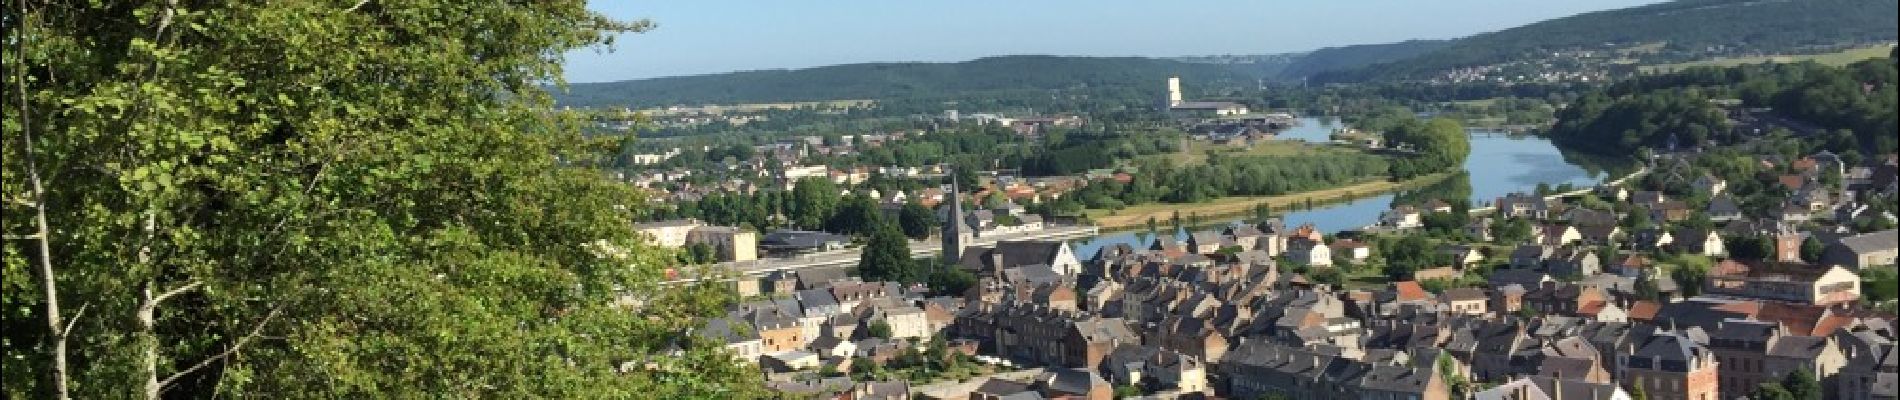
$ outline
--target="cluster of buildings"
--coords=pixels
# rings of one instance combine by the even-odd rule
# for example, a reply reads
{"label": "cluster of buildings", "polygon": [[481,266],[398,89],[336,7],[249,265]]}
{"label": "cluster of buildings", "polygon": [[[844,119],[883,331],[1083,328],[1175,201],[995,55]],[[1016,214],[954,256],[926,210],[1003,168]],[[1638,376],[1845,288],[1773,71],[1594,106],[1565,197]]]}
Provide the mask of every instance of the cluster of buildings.
{"label": "cluster of buildings", "polygon": [[[1452,261],[1385,284],[1342,286],[1309,278],[1311,271],[1359,264],[1380,251],[1367,241],[1329,237],[1309,225],[1290,227],[1275,221],[1160,237],[1148,246],[1110,245],[1082,255],[1062,241],[1005,241],[984,247],[971,246],[978,224],[945,224],[942,268],[964,268],[979,279],[963,293],[934,293],[920,287],[831,276],[815,270],[777,273],[764,278],[764,289],[777,297],[739,305],[720,324],[752,327],[753,335],[711,335],[782,379],[773,387],[801,394],[824,381],[798,380],[798,373],[858,362],[881,362],[930,340],[943,340],[959,351],[1044,369],[1029,379],[978,378],[970,399],[1115,398],[1117,388],[1133,387],[1153,398],[1448,399],[1634,399],[1729,399],[1749,396],[1761,385],[1802,369],[1818,379],[1827,398],[1890,399],[1900,396],[1896,317],[1866,305],[1860,273],[1873,268],[1894,268],[1895,230],[1851,233],[1831,225],[1844,205],[1881,187],[1862,185],[1846,191],[1808,187],[1831,198],[1819,218],[1791,219],[1781,215],[1724,215],[1725,181],[1700,174],[1681,182],[1715,198],[1702,208],[1663,193],[1607,187],[1590,190],[1616,207],[1596,209],[1540,196],[1509,195],[1490,203],[1488,218],[1532,220],[1532,234],[1521,243],[1490,244],[1490,221],[1473,222],[1473,243],[1443,243],[1436,249]],[[1450,205],[1437,201],[1393,208],[1380,222],[1397,235],[1419,227],[1426,214],[1450,211]],[[1701,280],[1678,281],[1660,260],[1688,256],[1715,260]],[[1730,238],[1761,238],[1774,244],[1774,253],[1762,260],[1731,258]],[[880,383],[854,383],[834,379],[823,396],[839,398]],[[1825,244],[1819,260],[1803,260],[1800,247],[1812,237]],[[1631,213],[1645,213],[1658,228],[1629,229],[1624,222]],[[1720,222],[1712,229],[1688,229],[1678,222],[1703,216]],[[948,202],[946,221],[970,221],[969,212]],[[1788,205],[1802,205],[1800,191],[1793,190]]]}

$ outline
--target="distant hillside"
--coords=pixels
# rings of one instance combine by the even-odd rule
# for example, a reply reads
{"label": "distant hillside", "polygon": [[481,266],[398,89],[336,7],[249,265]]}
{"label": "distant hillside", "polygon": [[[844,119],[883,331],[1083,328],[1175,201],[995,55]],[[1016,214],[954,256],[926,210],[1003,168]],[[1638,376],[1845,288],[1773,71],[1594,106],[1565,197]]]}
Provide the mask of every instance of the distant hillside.
{"label": "distant hillside", "polygon": [[598,83],[572,84],[568,93],[557,93],[556,98],[561,105],[578,106],[625,105],[639,107],[676,104],[720,104],[855,99],[874,99],[932,97],[1003,90],[1112,89],[1150,89],[1159,94],[1166,77],[1179,74],[1190,88],[1253,83],[1254,75],[1227,65],[1129,57],[1002,56],[955,63],[875,63],[842,65],[793,70],[769,70]]}
{"label": "distant hillside", "polygon": [[1795,53],[1818,47],[1894,40],[1900,30],[1900,2],[1889,0],[1680,0],[1664,3],[1615,10],[1587,13],[1464,38],[1423,55],[1352,70],[1318,74],[1314,80],[1341,82],[1420,77],[1460,67],[1478,66],[1537,57],[1557,51],[1585,49],[1617,49],[1644,43],[1667,43],[1661,51],[1690,54],[1730,52]]}
{"label": "distant hillside", "polygon": [[1395,43],[1345,46],[1325,48],[1308,53],[1276,71],[1273,77],[1278,80],[1295,81],[1320,73],[1357,68],[1399,60],[1438,50],[1452,43],[1447,40],[1413,40]]}
{"label": "distant hillside", "polygon": [[1309,53],[1289,53],[1268,54],[1260,55],[1219,55],[1174,57],[1169,60],[1193,63],[1226,65],[1250,76],[1272,78],[1276,77],[1287,67],[1306,57]]}

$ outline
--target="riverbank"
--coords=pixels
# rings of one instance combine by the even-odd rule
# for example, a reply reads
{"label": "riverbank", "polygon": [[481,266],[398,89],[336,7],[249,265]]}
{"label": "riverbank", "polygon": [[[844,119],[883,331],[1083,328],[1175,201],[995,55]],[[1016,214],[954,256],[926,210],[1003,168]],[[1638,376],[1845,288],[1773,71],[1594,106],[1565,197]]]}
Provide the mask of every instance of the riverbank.
{"label": "riverbank", "polygon": [[1320,190],[1271,196],[1237,196],[1225,197],[1208,202],[1187,204],[1159,203],[1143,204],[1118,210],[1089,209],[1084,212],[1096,226],[1105,231],[1145,227],[1150,218],[1161,224],[1166,224],[1176,215],[1186,218],[1192,215],[1207,220],[1252,213],[1258,204],[1267,204],[1278,213],[1296,205],[1305,205],[1308,201],[1318,204],[1376,195],[1404,189],[1425,186],[1441,181],[1453,175],[1449,173],[1437,173],[1399,182],[1379,180]]}

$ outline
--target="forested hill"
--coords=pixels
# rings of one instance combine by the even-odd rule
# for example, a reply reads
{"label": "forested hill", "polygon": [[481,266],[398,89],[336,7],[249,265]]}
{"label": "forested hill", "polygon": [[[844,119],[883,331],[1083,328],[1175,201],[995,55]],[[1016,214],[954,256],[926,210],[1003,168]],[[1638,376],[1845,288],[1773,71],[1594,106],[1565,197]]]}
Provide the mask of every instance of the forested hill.
{"label": "forested hill", "polygon": [[1895,40],[1900,26],[1895,14],[1900,12],[1900,3],[1892,0],[1679,0],[1658,4],[1581,14],[1455,40],[1445,47],[1419,56],[1362,68],[1315,75],[1315,81],[1344,82],[1399,78],[1416,78],[1449,69],[1536,58],[1554,51],[1581,49],[1615,49],[1647,43],[1665,43],[1664,53],[1687,53],[1731,51],[1762,53],[1795,53],[1818,46]]}
{"label": "forested hill", "polygon": [[673,104],[718,104],[855,99],[934,97],[998,90],[1042,90],[1096,88],[1128,89],[1146,88],[1160,95],[1167,77],[1179,74],[1191,93],[1196,88],[1253,83],[1254,75],[1225,65],[1129,57],[1003,56],[953,63],[874,63],[841,65],[792,70],[764,70],[598,83],[573,83],[567,93],[556,95],[558,103],[569,106],[625,105],[639,107]]}
{"label": "forested hill", "polygon": [[1308,53],[1276,71],[1273,77],[1278,80],[1294,81],[1323,72],[1353,69],[1413,57],[1443,48],[1451,44],[1449,40],[1412,40],[1394,43],[1344,46],[1324,48]]}

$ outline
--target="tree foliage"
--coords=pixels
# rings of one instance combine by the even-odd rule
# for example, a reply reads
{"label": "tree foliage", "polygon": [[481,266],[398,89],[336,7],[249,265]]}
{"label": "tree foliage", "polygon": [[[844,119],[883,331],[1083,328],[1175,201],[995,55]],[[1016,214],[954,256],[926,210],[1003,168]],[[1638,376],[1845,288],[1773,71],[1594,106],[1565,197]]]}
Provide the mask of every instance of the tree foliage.
{"label": "tree foliage", "polygon": [[[712,287],[656,287],[669,254],[640,241],[627,223],[645,199],[593,169],[612,146],[580,136],[576,119],[553,111],[542,84],[559,81],[561,53],[599,43],[609,34],[648,26],[607,20],[578,2],[501,2],[418,1],[195,3],[10,2],[0,19],[6,21],[4,158],[5,303],[4,378],[8,398],[212,397],[514,397],[758,397],[759,379],[717,345],[678,340],[699,316],[719,312],[732,294]],[[648,304],[635,311],[612,305],[623,294]]]}
{"label": "tree foliage", "polygon": [[867,281],[920,282],[919,268],[916,262],[912,259],[909,247],[909,241],[895,225],[886,223],[878,225],[870,235],[868,241],[864,247],[857,269],[860,277]]}

